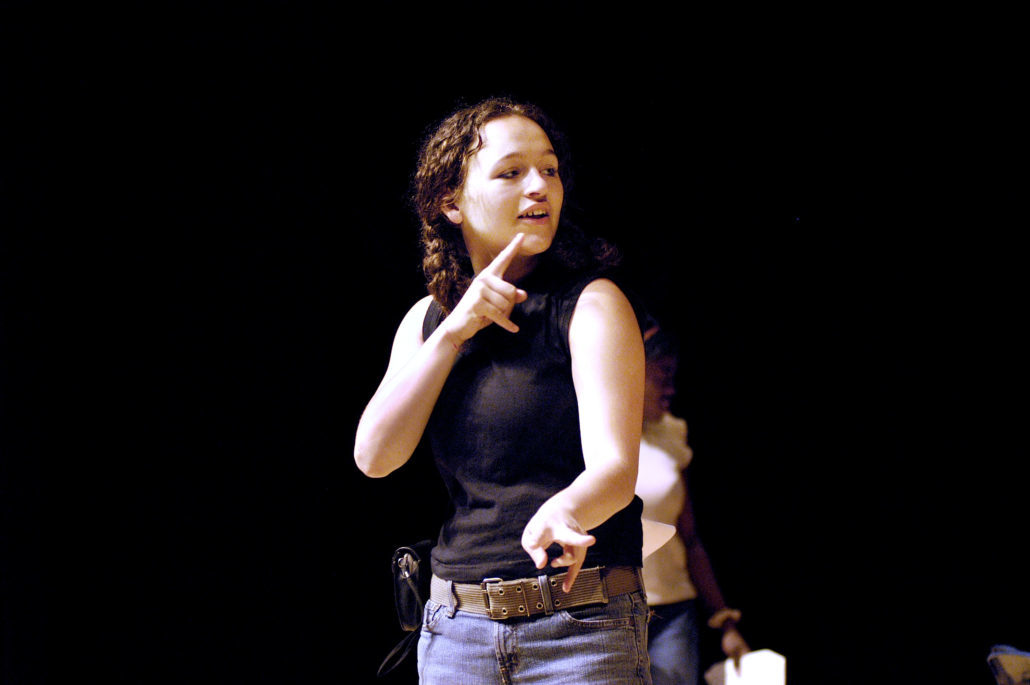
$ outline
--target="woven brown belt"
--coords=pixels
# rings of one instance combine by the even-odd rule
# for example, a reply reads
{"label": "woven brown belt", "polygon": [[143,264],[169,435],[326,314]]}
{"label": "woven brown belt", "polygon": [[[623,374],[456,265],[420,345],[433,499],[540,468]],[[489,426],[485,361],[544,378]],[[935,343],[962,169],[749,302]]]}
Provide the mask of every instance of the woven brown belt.
{"label": "woven brown belt", "polygon": [[460,583],[443,580],[434,575],[431,580],[431,599],[435,602],[458,610],[485,615],[496,620],[552,613],[557,610],[608,602],[609,598],[644,589],[638,569],[630,567],[593,567],[581,570],[570,592],[566,594],[561,588],[567,573],[506,581],[496,578],[488,578],[479,583]]}

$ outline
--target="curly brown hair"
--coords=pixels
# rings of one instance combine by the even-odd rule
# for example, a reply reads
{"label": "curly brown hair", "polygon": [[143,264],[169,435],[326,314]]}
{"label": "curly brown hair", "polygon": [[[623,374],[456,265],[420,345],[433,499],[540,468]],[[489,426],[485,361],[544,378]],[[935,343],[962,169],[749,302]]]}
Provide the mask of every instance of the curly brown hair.
{"label": "curly brown hair", "polygon": [[[412,185],[412,202],[421,223],[421,238],[423,249],[423,268],[429,293],[449,312],[456,305],[474,276],[460,227],[450,222],[443,213],[443,207],[462,187],[466,179],[469,159],[482,147],[481,128],[490,121],[507,116],[523,116],[537,123],[547,135],[556,153],[567,198],[572,184],[569,154],[565,138],[553,122],[538,106],[501,97],[495,97],[458,110],[442,121],[422,144]],[[614,246],[599,238],[588,238],[563,212],[554,244],[544,257],[576,272],[591,267],[612,266],[618,262],[618,253]]]}

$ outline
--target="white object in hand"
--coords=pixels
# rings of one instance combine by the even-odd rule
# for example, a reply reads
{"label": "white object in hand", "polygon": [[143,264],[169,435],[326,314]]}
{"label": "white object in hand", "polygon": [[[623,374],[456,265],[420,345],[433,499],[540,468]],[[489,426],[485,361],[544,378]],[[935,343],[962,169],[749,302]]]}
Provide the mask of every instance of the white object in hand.
{"label": "white object in hand", "polygon": [[705,680],[708,685],[786,685],[786,661],[785,657],[769,649],[763,649],[749,652],[741,657],[739,673],[732,660],[722,661],[712,666],[705,674]]}

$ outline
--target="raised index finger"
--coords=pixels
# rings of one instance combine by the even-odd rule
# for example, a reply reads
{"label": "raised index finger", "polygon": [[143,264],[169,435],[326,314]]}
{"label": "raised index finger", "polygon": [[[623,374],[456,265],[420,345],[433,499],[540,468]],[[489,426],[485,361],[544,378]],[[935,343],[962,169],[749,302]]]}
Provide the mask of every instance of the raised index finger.
{"label": "raised index finger", "polygon": [[524,233],[519,232],[493,260],[484,270],[484,271],[503,278],[504,273],[512,261],[523,241],[524,237]]}

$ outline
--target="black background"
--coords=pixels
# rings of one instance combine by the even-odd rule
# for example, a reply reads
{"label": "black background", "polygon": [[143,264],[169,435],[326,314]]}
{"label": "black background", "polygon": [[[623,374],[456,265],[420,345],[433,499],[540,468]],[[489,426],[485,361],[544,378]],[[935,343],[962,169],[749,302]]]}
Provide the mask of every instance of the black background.
{"label": "black background", "polygon": [[[2,668],[3,682],[260,683],[371,683],[381,657],[399,640],[386,565],[395,546],[434,535],[445,505],[426,453],[383,481],[363,478],[350,457],[357,418],[383,372],[394,327],[422,291],[416,226],[404,197],[423,131],[461,102],[501,93],[537,101],[568,131],[577,165],[575,197],[588,227],[622,246],[630,278],[683,343],[676,413],[688,418],[695,455],[691,482],[700,530],[751,646],[786,654],[790,683],[993,682],[985,660],[991,644],[1030,647],[1027,625],[1024,410],[1022,214],[1016,204],[1025,149],[1007,17],[790,16],[669,17],[644,5],[623,17],[584,7],[423,10],[388,5],[375,14],[316,4],[256,3],[231,11],[216,4],[59,12],[16,2],[3,5],[4,109],[12,116],[4,141],[2,276],[3,428]],[[409,668],[388,682],[411,682]]]}

